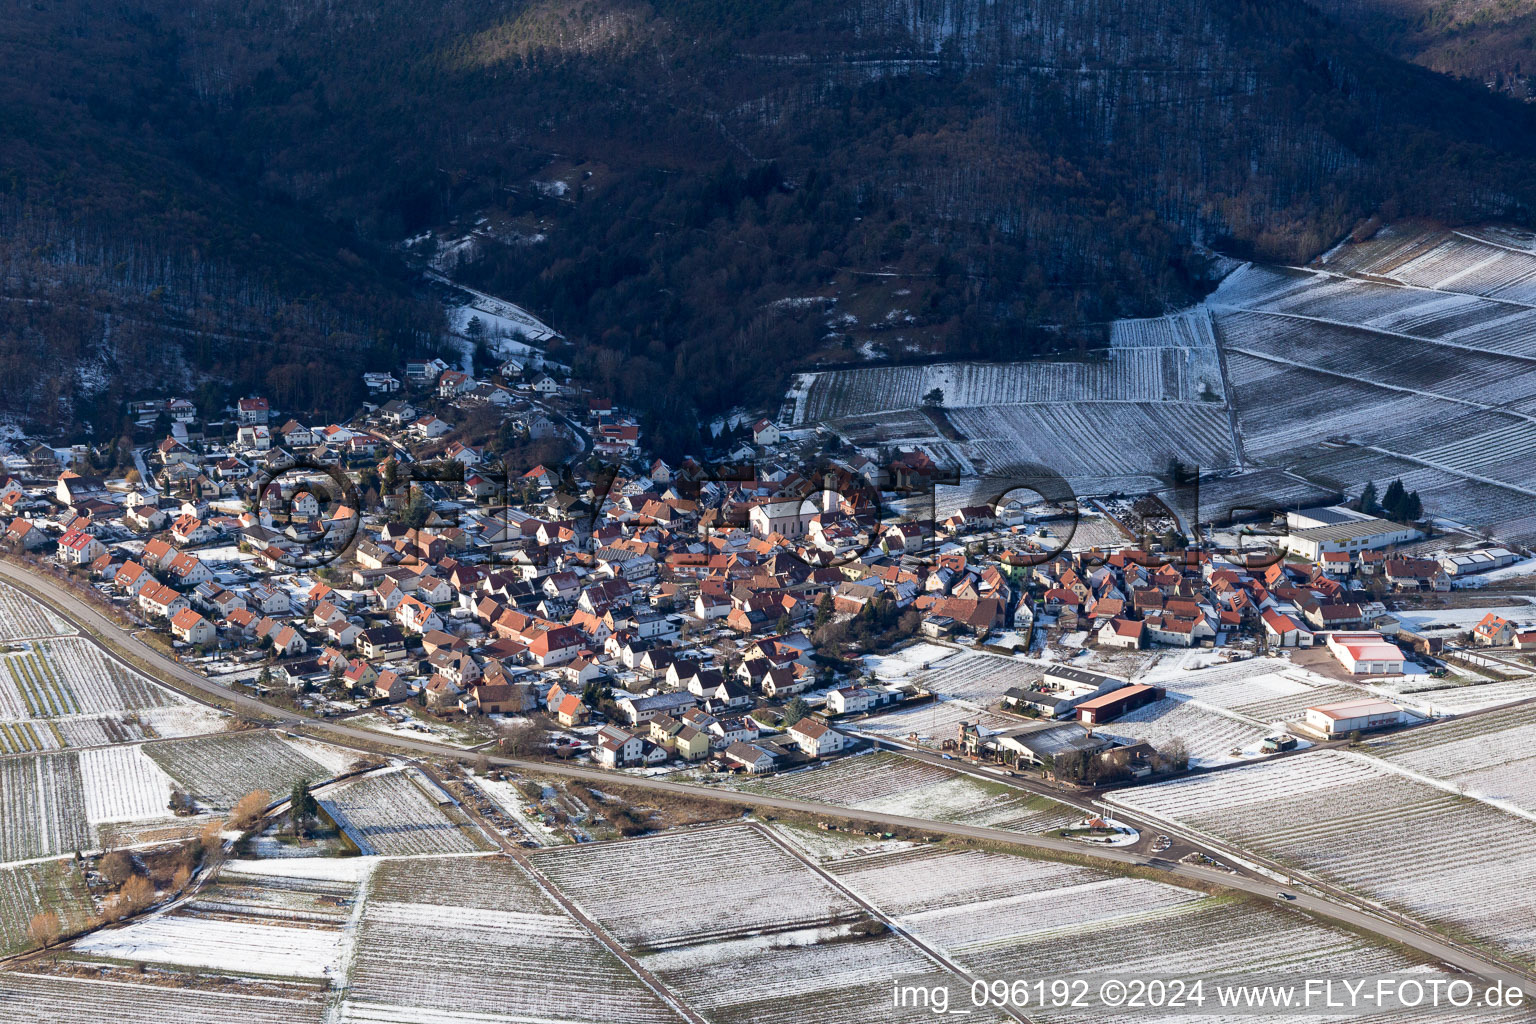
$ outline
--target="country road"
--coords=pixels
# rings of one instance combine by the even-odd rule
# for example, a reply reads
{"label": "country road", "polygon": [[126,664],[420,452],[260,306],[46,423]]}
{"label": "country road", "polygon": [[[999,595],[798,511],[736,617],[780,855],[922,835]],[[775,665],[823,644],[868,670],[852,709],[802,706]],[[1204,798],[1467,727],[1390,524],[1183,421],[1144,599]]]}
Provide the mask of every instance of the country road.
{"label": "country road", "polygon": [[[1279,883],[1262,876],[1224,872],[1123,849],[1091,846],[1075,841],[975,825],[839,807],[817,802],[637,776],[623,776],[601,768],[489,756],[488,764],[543,774],[727,802],[757,809],[848,820],[936,835],[945,835],[1102,861],[1116,865],[1149,868],[1204,886],[1219,886],[1275,901]],[[178,690],[209,703],[237,709],[251,718],[277,724],[350,748],[390,749],[414,755],[464,760],[477,755],[462,748],[405,737],[399,737],[312,718],[266,704],[252,696],[227,689],[171,659],[119,626],[59,581],[0,560],[0,579],[44,600],[84,629],[84,636],[111,657],[138,666],[152,666],[157,675]],[[1461,971],[1528,989],[1533,978],[1429,931],[1363,908],[1363,902],[1335,890],[1336,900],[1294,890],[1285,904],[1410,947]]]}

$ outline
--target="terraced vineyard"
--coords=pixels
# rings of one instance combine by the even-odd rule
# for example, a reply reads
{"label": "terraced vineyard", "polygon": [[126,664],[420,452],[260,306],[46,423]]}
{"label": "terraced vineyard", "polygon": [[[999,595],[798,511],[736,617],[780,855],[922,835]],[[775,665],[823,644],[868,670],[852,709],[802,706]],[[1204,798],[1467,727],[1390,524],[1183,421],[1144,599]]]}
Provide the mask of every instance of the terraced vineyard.
{"label": "terraced vineyard", "polygon": [[[802,375],[790,397],[794,423],[829,422],[852,443],[870,445],[905,441],[924,444],[941,464],[993,472],[1030,462],[1047,465],[1072,481],[1095,490],[1154,487],[1170,456],[1209,469],[1233,464],[1232,438],[1224,407],[1225,387],[1208,312],[1198,309],[1167,317],[1115,322],[1109,330],[1109,348],[1097,358],[1072,362],[1036,362],[1009,364],[948,363],[919,367],[875,367]],[[926,398],[934,393],[960,440],[921,411]]]}
{"label": "terraced vineyard", "polygon": [[739,784],[745,789],[853,808],[1029,832],[1042,832],[1080,819],[1079,811],[1042,797],[1035,797],[1017,789],[887,751],[839,759],[820,766]]}
{"label": "terraced vineyard", "polygon": [[[1225,356],[1247,456],[1352,490],[1366,481],[1402,476],[1406,487],[1420,491],[1426,509],[1460,522],[1491,526],[1506,540],[1536,535],[1536,471],[1527,455],[1536,439],[1536,332],[1536,257],[1528,236],[1499,231],[1451,232],[1411,225],[1385,228],[1369,242],[1342,246],[1318,261],[1315,272],[1248,267],[1230,276],[1207,301]],[[1334,451],[1318,447],[1334,438]]]}
{"label": "terraced vineyard", "polygon": [[[1318,875],[1351,890],[1532,962],[1536,952],[1536,859],[1529,855],[1536,838],[1536,823],[1399,774],[1372,758],[1333,751],[1319,751],[1303,756],[1245,766],[1126,791],[1110,798],[1116,803],[1218,837]],[[1487,894],[1491,885],[1500,888],[1501,913],[1487,914]],[[1476,837],[1476,856],[1469,859],[1469,837]]]}
{"label": "terraced vineyard", "polygon": [[1032,462],[1048,466],[1070,480],[1110,477],[1150,476],[1153,482],[1172,457],[1203,469],[1225,468],[1233,462],[1227,417],[1219,405],[1160,403],[1109,404],[1083,399],[1060,405],[1007,405],[950,411],[950,421],[970,440],[966,448],[993,469]]}
{"label": "terraced vineyard", "polygon": [[491,848],[491,842],[456,808],[438,805],[412,779],[415,770],[399,770],[370,775],[327,792],[319,803],[365,854],[408,855],[472,852]]}

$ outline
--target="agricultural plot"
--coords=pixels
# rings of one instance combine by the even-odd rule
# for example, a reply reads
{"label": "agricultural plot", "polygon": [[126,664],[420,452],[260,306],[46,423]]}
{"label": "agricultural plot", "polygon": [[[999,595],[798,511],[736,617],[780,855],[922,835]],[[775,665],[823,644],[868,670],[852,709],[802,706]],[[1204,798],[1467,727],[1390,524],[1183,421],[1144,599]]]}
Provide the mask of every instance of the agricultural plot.
{"label": "agricultural plot", "polygon": [[[772,944],[743,939],[645,954],[642,963],[707,1019],[718,1024],[846,1024],[851,1021],[880,1021],[886,1024],[925,1024],[937,1019],[930,1008],[911,1005],[895,1006],[891,994],[894,985],[948,985],[959,994],[966,984],[940,968],[917,947],[890,933],[876,937],[832,943],[817,943],[814,936],[778,936]],[[964,1016],[966,1021],[997,1022],[1010,1020],[989,1009],[978,1009]]]}
{"label": "agricultural plot", "polygon": [[1260,754],[1259,745],[1269,730],[1262,726],[1210,710],[1199,703],[1169,696],[1120,716],[1097,730],[1099,734],[1123,743],[1146,742],[1161,750],[1175,740],[1183,741],[1193,767],[1208,767],[1230,763]]}
{"label": "agricultural plot", "polygon": [[9,862],[71,853],[95,848],[95,834],[86,815],[86,802],[78,756],[72,753],[49,753],[0,759],[0,862]]}
{"label": "agricultural plot", "polygon": [[252,995],[101,980],[0,972],[0,1006],[4,1006],[8,1020],[28,1024],[95,1024],[105,1020],[120,1024],[231,1024],[321,1024],[324,1006],[319,999]]}
{"label": "agricultural plot", "polygon": [[965,823],[1031,833],[1042,832],[1080,819],[1082,812],[1009,786],[887,751],[842,758],[824,765],[743,783],[744,789],[863,810]]}
{"label": "agricultural plot", "polygon": [[1233,476],[1199,481],[1199,487],[1161,488],[1157,492],[1160,498],[1178,513],[1185,522],[1210,522],[1219,524],[1263,510],[1326,504],[1335,498],[1336,492],[1298,478],[1279,469],[1260,469]]}
{"label": "agricultural plot", "polygon": [[925,848],[912,851],[861,859],[848,866],[830,866],[852,889],[892,916],[903,929],[947,951],[971,945],[985,950],[1001,941],[1122,918],[1154,920],[1185,904],[1198,902],[1205,894],[1182,887],[997,853],[952,854]]}
{"label": "agricultural plot", "polygon": [[1462,230],[1427,230],[1412,223],[1385,227],[1368,243],[1343,247],[1328,256],[1326,265],[1333,270],[1388,279],[1418,288],[1492,298],[1509,304],[1536,305],[1536,253],[1531,250],[1529,236],[1497,228]]}
{"label": "agricultural plot", "polygon": [[944,739],[955,738],[960,722],[974,723],[993,731],[1018,724],[1017,720],[986,712],[969,702],[957,700],[938,700],[928,703],[909,706],[860,720],[856,725],[859,733],[900,738],[916,735],[922,743],[932,744]]}
{"label": "agricultural plot", "polygon": [[[532,853],[535,864],[563,892],[626,946],[653,949],[694,945],[767,932],[785,932],[857,920],[863,913],[846,897],[811,874],[805,866],[753,828],[737,826],[646,838],[624,843],[569,847]],[[695,912],[688,908],[727,907],[730,913]],[[750,888],[752,900],[740,898]]]}
{"label": "agricultural plot", "polygon": [[0,753],[20,753],[131,742],[148,738],[206,734],[222,728],[222,716],[215,710],[199,705],[106,657],[97,647],[82,638],[57,637],[9,645],[11,649],[0,656]]}
{"label": "agricultural plot", "polygon": [[1197,671],[1155,668],[1138,681],[1163,685],[1169,691],[1199,704],[1233,714],[1264,728],[1302,719],[1306,708],[1321,704],[1361,698],[1368,694],[1362,687],[1335,682],[1292,666],[1286,661],[1274,658],[1253,658],[1227,664],[1216,664]]}
{"label": "agricultural plot", "polygon": [[353,968],[339,1019],[352,1024],[433,1024],[471,1019],[493,1024],[535,1020],[549,1022],[605,1020],[628,1024],[658,1024],[680,1020],[677,1014],[578,922],[562,911],[517,864],[503,858],[453,858],[440,860],[385,862],[376,872],[362,913]]}
{"label": "agricultural plot", "polygon": [[0,642],[9,643],[43,637],[74,635],[77,631],[71,624],[25,593],[7,584],[0,584]]}
{"label": "agricultural plot", "polygon": [[168,807],[172,786],[171,778],[145,753],[141,745],[86,749],[77,754],[84,791],[85,814],[92,825],[110,822],[121,822],[172,817]]}
{"label": "agricultural plot", "polygon": [[1389,763],[1452,784],[1481,799],[1506,803],[1530,812],[1536,812],[1536,708],[1521,706],[1380,737],[1370,743],[1371,752]]}
{"label": "agricultural plot", "polygon": [[1044,464],[1072,482],[1114,478],[1146,477],[1152,487],[1160,486],[1157,477],[1172,457],[1203,469],[1218,469],[1233,465],[1230,428],[1224,409],[1220,404],[1140,403],[1107,403],[1085,398],[1067,403],[1048,405],[1007,405],[951,410],[948,418],[967,439],[966,449],[974,461],[995,471],[1011,465]]}
{"label": "agricultural plot", "polygon": [[248,731],[152,744],[145,748],[148,755],[201,805],[215,811],[227,810],[246,793],[260,788],[276,796],[286,793],[296,781],[305,780],[313,784],[330,777],[335,773],[291,744],[267,731]]}
{"label": "agricultural plot", "polygon": [[107,658],[99,649],[84,639],[66,638],[30,642],[21,650],[0,656],[0,717],[16,720],[143,710],[188,704],[186,699]]}
{"label": "agricultural plot", "polygon": [[123,926],[96,931],[71,944],[75,953],[121,960],[166,964],[265,977],[321,978],[338,976],[338,932],[309,923],[303,927],[187,914],[158,914]]}
{"label": "agricultural plot", "polygon": [[0,753],[24,753],[57,750],[67,745],[67,737],[54,722],[0,722]]}
{"label": "agricultural plot", "polygon": [[1532,691],[1532,681],[1528,678],[1499,681],[1476,681],[1461,683],[1453,680],[1416,676],[1378,682],[1373,688],[1401,698],[1401,702],[1430,715],[1452,715],[1495,708],[1530,698]]}
{"label": "agricultural plot", "polygon": [[1008,689],[1016,687],[1028,688],[1038,682],[1044,672],[1041,668],[1012,658],[967,649],[952,655],[913,676],[914,681],[929,691],[987,706],[998,702]]}
{"label": "agricultural plot", "polygon": [[[952,851],[925,847],[833,861],[826,868],[852,891],[894,919],[899,927],[938,948],[973,974],[982,978],[1164,974],[1176,963],[1180,972],[1251,978],[1265,972],[1366,973],[1425,969],[1417,960],[1353,934],[1328,928],[1304,916],[1152,880],[1125,877],[1101,870],[989,851]],[[1102,1010],[1061,1013],[1029,1009],[1031,1020],[1104,1019]]]}
{"label": "agricultural plot", "polygon": [[50,861],[0,869],[0,955],[8,955],[30,947],[34,944],[26,931],[33,914],[50,910],[57,913],[66,931],[80,926],[92,915],[93,904],[82,872],[69,861]]}
{"label": "agricultural plot", "polygon": [[[1109,330],[1109,348],[1094,360],[1002,364],[948,363],[919,367],[872,367],[799,376],[786,404],[796,424],[827,422],[853,444],[917,443],[929,448],[940,462],[974,476],[1028,463],[1045,464],[1080,486],[1102,491],[1157,487],[1156,476],[1173,456],[1208,469],[1233,465],[1232,436],[1224,405],[1226,391],[1209,314],[1202,308],[1167,317],[1116,322]],[[927,403],[942,407],[942,417],[924,412]],[[963,437],[956,441],[943,418]]]}
{"label": "agricultural plot", "polygon": [[414,770],[385,770],[327,791],[320,799],[321,806],[365,854],[410,855],[473,852],[490,848],[490,842],[455,807],[439,804],[413,780]]}
{"label": "agricultural plot", "polygon": [[217,882],[201,890],[195,899],[183,906],[179,913],[196,917],[235,918],[252,922],[269,921],[279,924],[304,924],[340,928],[347,922],[358,891],[358,883],[294,876],[253,876],[222,870]]}
{"label": "agricultural plot", "polygon": [[[1211,835],[1326,879],[1369,898],[1529,961],[1536,955],[1536,859],[1529,854],[1536,839],[1536,823],[1419,781],[1370,758],[1333,751],[1320,752],[1161,783],[1110,797],[1126,807]],[[1500,888],[1501,914],[1487,914],[1489,886]],[[1469,838],[1476,838],[1476,860],[1468,860]]]}

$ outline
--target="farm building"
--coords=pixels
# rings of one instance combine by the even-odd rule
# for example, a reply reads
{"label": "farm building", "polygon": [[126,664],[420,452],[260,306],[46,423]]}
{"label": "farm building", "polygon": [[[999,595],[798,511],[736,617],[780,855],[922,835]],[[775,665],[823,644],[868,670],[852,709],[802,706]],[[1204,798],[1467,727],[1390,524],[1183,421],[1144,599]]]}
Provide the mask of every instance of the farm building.
{"label": "farm building", "polygon": [[1408,713],[1390,702],[1371,698],[1364,698],[1350,701],[1312,707],[1305,709],[1305,720],[1309,726],[1326,735],[1336,735],[1387,727],[1406,723],[1412,720]]}
{"label": "farm building", "polygon": [[1029,763],[1038,764],[1062,754],[1080,751],[1095,755],[1112,748],[1115,744],[1107,738],[1090,735],[1083,725],[1076,722],[1039,722],[1008,729],[985,738],[984,744],[998,753],[1009,764]]}
{"label": "farm building", "polygon": [[1059,693],[1051,693],[1014,687],[1007,690],[1003,699],[1005,704],[1014,709],[1023,712],[1034,711],[1049,717],[1059,717],[1069,713],[1074,705],[1071,699]]}
{"label": "farm building", "polygon": [[1338,632],[1328,636],[1327,645],[1346,670],[1356,675],[1398,675],[1404,672],[1404,656],[1397,646],[1387,641],[1377,632]]}
{"label": "farm building", "polygon": [[1109,722],[1122,715],[1158,700],[1164,696],[1163,688],[1142,684],[1131,684],[1117,688],[1109,693],[1086,700],[1076,706],[1079,721],[1086,726],[1100,725]]}
{"label": "farm building", "polygon": [[1104,692],[1126,684],[1125,680],[1091,671],[1063,666],[1053,666],[1044,672],[1043,681],[1047,684],[1055,686],[1075,695]]}
{"label": "farm building", "polygon": [[1445,573],[1453,577],[1478,573],[1505,566],[1517,561],[1519,556],[1506,548],[1494,547],[1470,552],[1450,554],[1443,556],[1439,563]]}

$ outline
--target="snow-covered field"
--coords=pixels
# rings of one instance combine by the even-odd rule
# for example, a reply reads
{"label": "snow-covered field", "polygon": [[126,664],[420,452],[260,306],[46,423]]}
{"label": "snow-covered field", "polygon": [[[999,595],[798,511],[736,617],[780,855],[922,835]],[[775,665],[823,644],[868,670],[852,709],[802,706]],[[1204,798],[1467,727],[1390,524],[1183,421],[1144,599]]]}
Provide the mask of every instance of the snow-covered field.
{"label": "snow-covered field", "polygon": [[[533,853],[534,862],[562,891],[621,941],[656,948],[712,942],[765,929],[778,930],[819,926],[859,916],[854,904],[753,828],[737,826],[650,837],[625,843],[569,847]],[[730,907],[729,913],[699,913],[687,908]],[[750,889],[752,898],[741,898]]]}
{"label": "snow-covered field", "polygon": [[286,793],[296,781],[304,780],[314,784],[331,777],[336,772],[309,755],[310,744],[302,746],[264,730],[251,730],[147,745],[144,751],[201,805],[214,810],[227,810],[246,793],[260,789],[276,797]]}
{"label": "snow-covered field", "polygon": [[559,845],[560,840],[556,831],[543,823],[533,819],[525,811],[528,799],[514,783],[477,776],[472,783],[488,795],[493,802],[517,822],[527,837],[542,846]]}
{"label": "snow-covered field", "polygon": [[78,757],[75,753],[49,753],[0,758],[0,863],[56,855],[67,855],[76,850],[93,849],[96,844],[95,834],[86,815],[86,804]]}
{"label": "snow-covered field", "polygon": [[1239,718],[1221,714],[1202,706],[1199,702],[1166,697],[1119,717],[1097,729],[1098,734],[1126,743],[1144,741],[1161,750],[1172,739],[1183,740],[1193,767],[1205,767],[1232,763],[1241,759],[1260,755],[1260,743],[1270,730]]}
{"label": "snow-covered field", "polygon": [[469,1021],[493,1024],[611,1021],[621,1024],[658,1024],[680,1020],[639,978],[545,894],[522,868],[505,858],[459,857],[382,863],[371,882],[361,918],[352,973],[339,1019],[354,1024],[454,1024]]}
{"label": "snow-covered field", "polygon": [[[1402,476],[1408,489],[1419,490],[1427,510],[1461,523],[1492,526],[1505,540],[1530,536],[1536,527],[1531,489],[1536,477],[1527,454],[1536,438],[1536,426],[1527,415],[1536,407],[1536,383],[1526,371],[1536,313],[1518,304],[1530,297],[1536,253],[1507,248],[1468,232],[1449,232],[1406,226],[1386,228],[1369,242],[1336,248],[1313,272],[1249,266],[1228,278],[1208,300],[1222,345],[1249,456],[1351,484]],[[1318,443],[1333,437],[1367,447],[1321,453]],[[1340,274],[1366,274],[1401,281],[1400,287]]]}
{"label": "snow-covered field", "polygon": [[914,733],[924,744],[935,744],[940,741],[955,738],[961,721],[977,724],[994,731],[1018,724],[1018,720],[986,712],[970,701],[946,699],[902,708],[860,720],[857,724],[857,732],[903,740]]}
{"label": "snow-covered field", "polygon": [[[1112,802],[1222,839],[1321,877],[1410,914],[1462,932],[1529,960],[1536,948],[1536,822],[1411,777],[1373,758],[1329,750],[1170,781],[1115,794]],[[1498,890],[1499,913],[1488,914],[1490,890]]]}
{"label": "snow-covered field", "polygon": [[954,648],[920,641],[887,655],[868,655],[860,659],[865,671],[876,675],[883,680],[905,679],[924,671],[936,664],[952,657],[961,657],[963,653]]}
{"label": "snow-covered field", "polygon": [[8,1019],[23,1024],[101,1024],[102,1020],[120,1024],[156,1024],[161,1021],[188,1024],[321,1024],[325,1006],[320,999],[307,993],[299,997],[289,997],[208,991],[159,985],[18,973],[0,973],[0,1000]]}
{"label": "snow-covered field", "polygon": [[[1416,960],[1354,934],[1334,930],[1303,915],[1147,879],[1127,878],[1100,870],[980,850],[953,851],[924,847],[834,861],[826,866],[851,890],[894,919],[900,928],[936,946],[976,977],[993,978],[1151,974],[1167,974],[1173,964],[1180,973],[1249,977],[1281,965],[1300,974],[1375,973],[1423,968]],[[1030,1010],[1030,1020],[1105,1020],[1102,1009],[1064,1012]]]}
{"label": "snow-covered field", "polygon": [[21,640],[52,636],[77,634],[77,630],[69,623],[23,592],[7,584],[0,584],[0,642],[11,643]]}
{"label": "snow-covered field", "polygon": [[172,915],[156,915],[124,926],[97,931],[76,942],[72,948],[78,952],[115,958],[207,968],[237,973],[287,977],[334,977],[338,969],[339,938],[334,930]]}
{"label": "snow-covered field", "polygon": [[1463,719],[1439,723],[1425,728],[1382,736],[1370,742],[1371,753],[1393,764],[1465,788],[1468,795],[1487,800],[1504,802],[1536,814],[1536,707],[1520,706]]}
{"label": "snow-covered field", "polygon": [[168,806],[173,782],[158,765],[146,755],[141,745],[122,745],[81,751],[78,756],[84,791],[85,810],[89,823],[118,822],[172,817]]}
{"label": "snow-covered field", "polygon": [[[1209,316],[1202,308],[1167,317],[1116,323],[1110,331],[1110,346],[1100,359],[1002,364],[946,363],[925,366],[873,367],[799,375],[784,405],[794,425],[832,421],[853,444],[919,443],[942,464],[956,466],[969,476],[1005,473],[1009,467],[1033,463],[1051,467],[1076,485],[1096,492],[1154,488],[1170,456],[1207,469],[1234,465],[1232,437],[1223,406],[1224,388]],[[946,439],[944,430],[922,410],[934,397],[963,440]]]}
{"label": "snow-covered field", "polygon": [[826,764],[743,783],[743,788],[857,809],[967,823],[1034,833],[1067,824],[1081,816],[1079,811],[1000,783],[983,780],[971,775],[890,752],[878,752],[842,758]]}
{"label": "snow-covered field", "polygon": [[1406,610],[1395,614],[1405,625],[1415,630],[1426,629],[1434,630],[1451,629],[1464,631],[1473,627],[1485,617],[1490,614],[1506,618],[1518,625],[1526,626],[1536,622],[1536,604],[1530,600],[1506,605],[1484,607],[1417,610]]}
{"label": "snow-covered field", "polygon": [[471,852],[489,848],[490,842],[458,812],[441,808],[414,779],[415,769],[387,769],[326,791],[319,803],[365,854],[405,855]]}
{"label": "snow-covered field", "polygon": [[1043,668],[1013,658],[980,651],[966,650],[940,661],[935,661],[929,670],[916,673],[913,677],[922,687],[932,692],[972,702],[980,709],[997,703],[1009,688],[1029,688],[1037,684],[1043,673]]}

